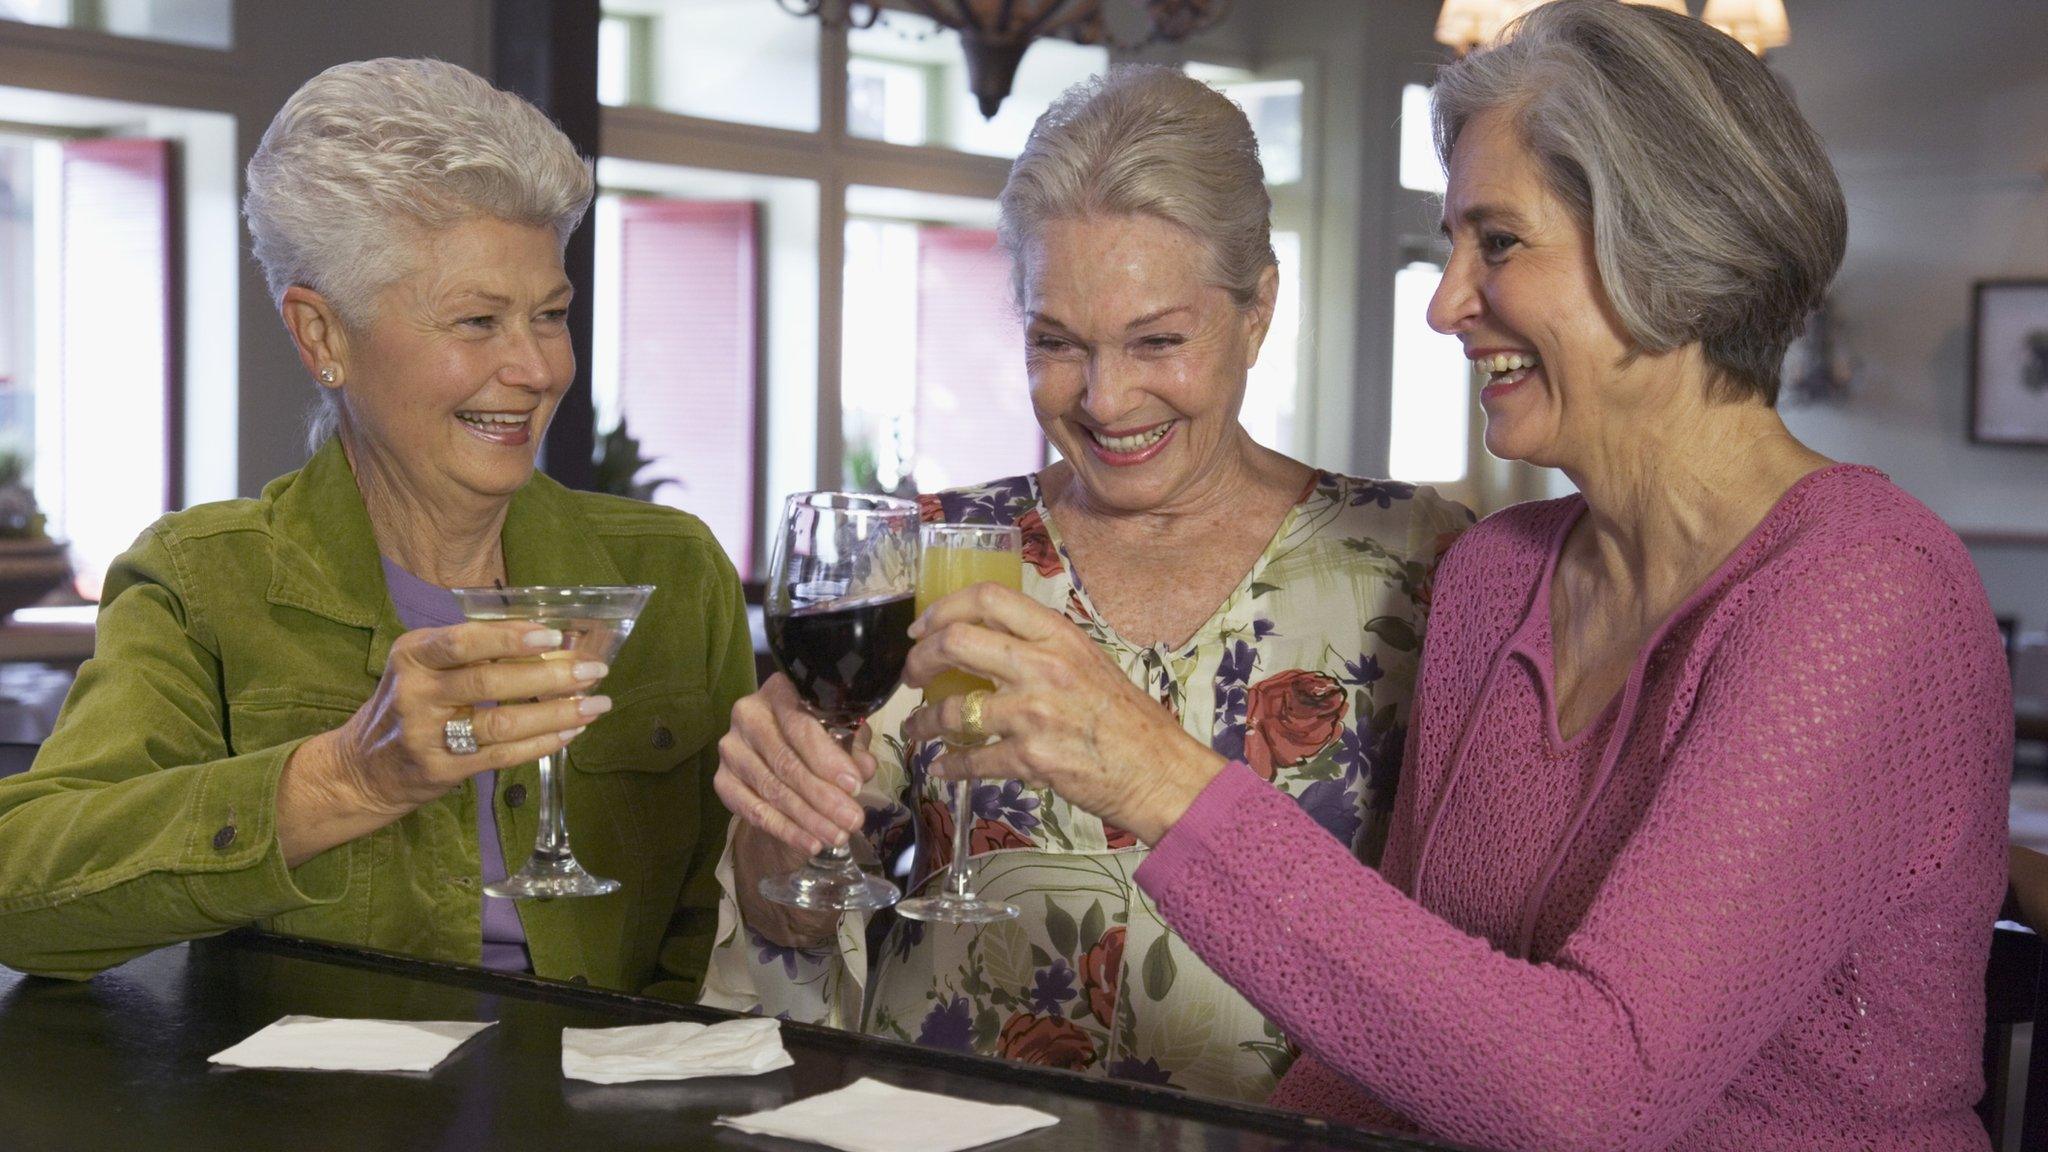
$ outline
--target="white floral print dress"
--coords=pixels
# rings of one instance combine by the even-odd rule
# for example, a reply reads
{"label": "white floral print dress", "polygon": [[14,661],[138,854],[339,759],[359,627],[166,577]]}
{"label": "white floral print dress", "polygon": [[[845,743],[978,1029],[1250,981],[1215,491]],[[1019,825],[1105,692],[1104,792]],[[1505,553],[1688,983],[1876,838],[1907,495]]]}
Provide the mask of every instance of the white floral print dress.
{"label": "white floral print dress", "polygon": [[[730,850],[719,870],[725,891],[703,1002],[901,1039],[1243,1100],[1263,1100],[1294,1056],[1285,1036],[1187,950],[1131,879],[1149,850],[1127,833],[1067,804],[1051,792],[1004,780],[976,787],[970,843],[983,893],[1021,906],[1019,920],[978,928],[846,915],[833,946],[812,950],[778,948],[744,926],[734,901]],[[1434,566],[1472,515],[1426,488],[1318,472],[1242,583],[1184,646],[1130,645],[1096,617],[1030,475],[920,498],[926,521],[1015,524],[1023,531],[1024,593],[1068,615],[1198,739],[1270,779],[1367,863],[1377,863],[1398,774]],[[860,796],[868,818],[855,850],[871,865],[914,850],[913,889],[931,882],[947,865],[953,836],[948,784],[926,778],[939,744],[907,749],[897,734],[919,695],[905,688],[870,721],[881,769]]]}

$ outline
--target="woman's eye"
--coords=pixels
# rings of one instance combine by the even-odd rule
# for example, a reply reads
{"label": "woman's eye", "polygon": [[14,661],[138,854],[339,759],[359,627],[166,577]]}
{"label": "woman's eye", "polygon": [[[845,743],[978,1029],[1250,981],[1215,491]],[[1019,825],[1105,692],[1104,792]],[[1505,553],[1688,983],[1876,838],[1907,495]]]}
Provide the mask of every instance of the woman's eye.
{"label": "woman's eye", "polygon": [[544,312],[540,315],[541,322],[552,324],[560,324],[566,321],[567,309],[555,309]]}
{"label": "woman's eye", "polygon": [[495,325],[495,317],[487,315],[462,318],[458,323],[466,327],[481,329],[487,329]]}
{"label": "woman's eye", "polygon": [[1156,335],[1143,338],[1140,344],[1148,350],[1157,351],[1169,350],[1179,346],[1184,342],[1182,337],[1175,335]]}
{"label": "woman's eye", "polygon": [[1497,258],[1519,243],[1519,239],[1511,234],[1496,232],[1484,234],[1481,238],[1481,250],[1488,258]]}
{"label": "woman's eye", "polygon": [[1046,335],[1040,335],[1032,338],[1031,345],[1034,349],[1045,352],[1059,352],[1071,347],[1070,342],[1059,337]]}

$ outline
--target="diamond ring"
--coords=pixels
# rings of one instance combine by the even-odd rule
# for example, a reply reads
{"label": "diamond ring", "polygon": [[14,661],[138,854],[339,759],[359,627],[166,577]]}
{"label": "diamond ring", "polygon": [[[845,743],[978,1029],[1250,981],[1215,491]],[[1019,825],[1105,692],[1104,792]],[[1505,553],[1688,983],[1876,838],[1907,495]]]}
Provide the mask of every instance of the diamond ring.
{"label": "diamond ring", "polygon": [[471,717],[463,716],[448,720],[444,725],[444,743],[449,753],[456,755],[467,755],[476,753],[479,748],[475,735],[473,723]]}

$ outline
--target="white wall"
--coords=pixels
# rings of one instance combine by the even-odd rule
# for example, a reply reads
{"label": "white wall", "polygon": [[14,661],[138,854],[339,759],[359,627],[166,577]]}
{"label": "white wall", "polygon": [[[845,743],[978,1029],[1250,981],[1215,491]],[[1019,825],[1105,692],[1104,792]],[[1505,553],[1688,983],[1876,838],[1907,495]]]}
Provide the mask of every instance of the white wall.
{"label": "white wall", "polygon": [[2048,9],[2033,0],[1802,0],[1789,5],[1795,41],[1771,58],[1824,138],[1840,172],[1851,213],[1849,252],[1834,294],[1861,369],[1853,397],[1843,405],[1788,410],[1793,430],[1826,454],[1879,467],[1970,538],[1973,529],[2036,535],[2035,542],[1975,540],[1971,545],[1996,610],[2020,616],[2026,628],[2048,628],[2048,448],[1989,447],[1968,443],[1968,349],[1972,282],[1979,279],[2048,275]]}

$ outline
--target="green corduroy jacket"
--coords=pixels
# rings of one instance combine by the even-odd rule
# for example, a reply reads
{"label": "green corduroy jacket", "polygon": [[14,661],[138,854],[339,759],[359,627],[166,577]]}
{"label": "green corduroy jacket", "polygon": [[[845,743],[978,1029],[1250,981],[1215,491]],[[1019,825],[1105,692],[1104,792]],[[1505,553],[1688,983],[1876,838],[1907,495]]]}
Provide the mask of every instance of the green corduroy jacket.
{"label": "green corduroy jacket", "polygon": [[[372,694],[402,626],[388,595],[365,506],[338,441],[329,441],[302,470],[269,483],[260,498],[204,505],[163,517],[112,568],[106,580],[94,657],[85,664],[31,771],[0,782],[0,962],[30,973],[79,979],[162,945],[248,926],[472,964],[482,955],[475,786],[468,784],[374,833],[287,869],[275,837],[276,791],[283,764],[302,740],[340,725]],[[654,584],[658,588],[602,688],[616,703],[569,748],[564,795],[574,851],[590,869],[624,883],[610,896],[517,904],[537,975],[694,1000],[714,933],[726,813],[710,786],[732,703],[755,685],[741,589],[733,567],[701,521],[670,508],[569,490],[538,474],[513,497],[501,538],[509,584]],[[506,861],[523,861],[536,833],[538,770],[531,762],[500,774],[496,817]],[[507,805],[518,784],[537,801]]]}

